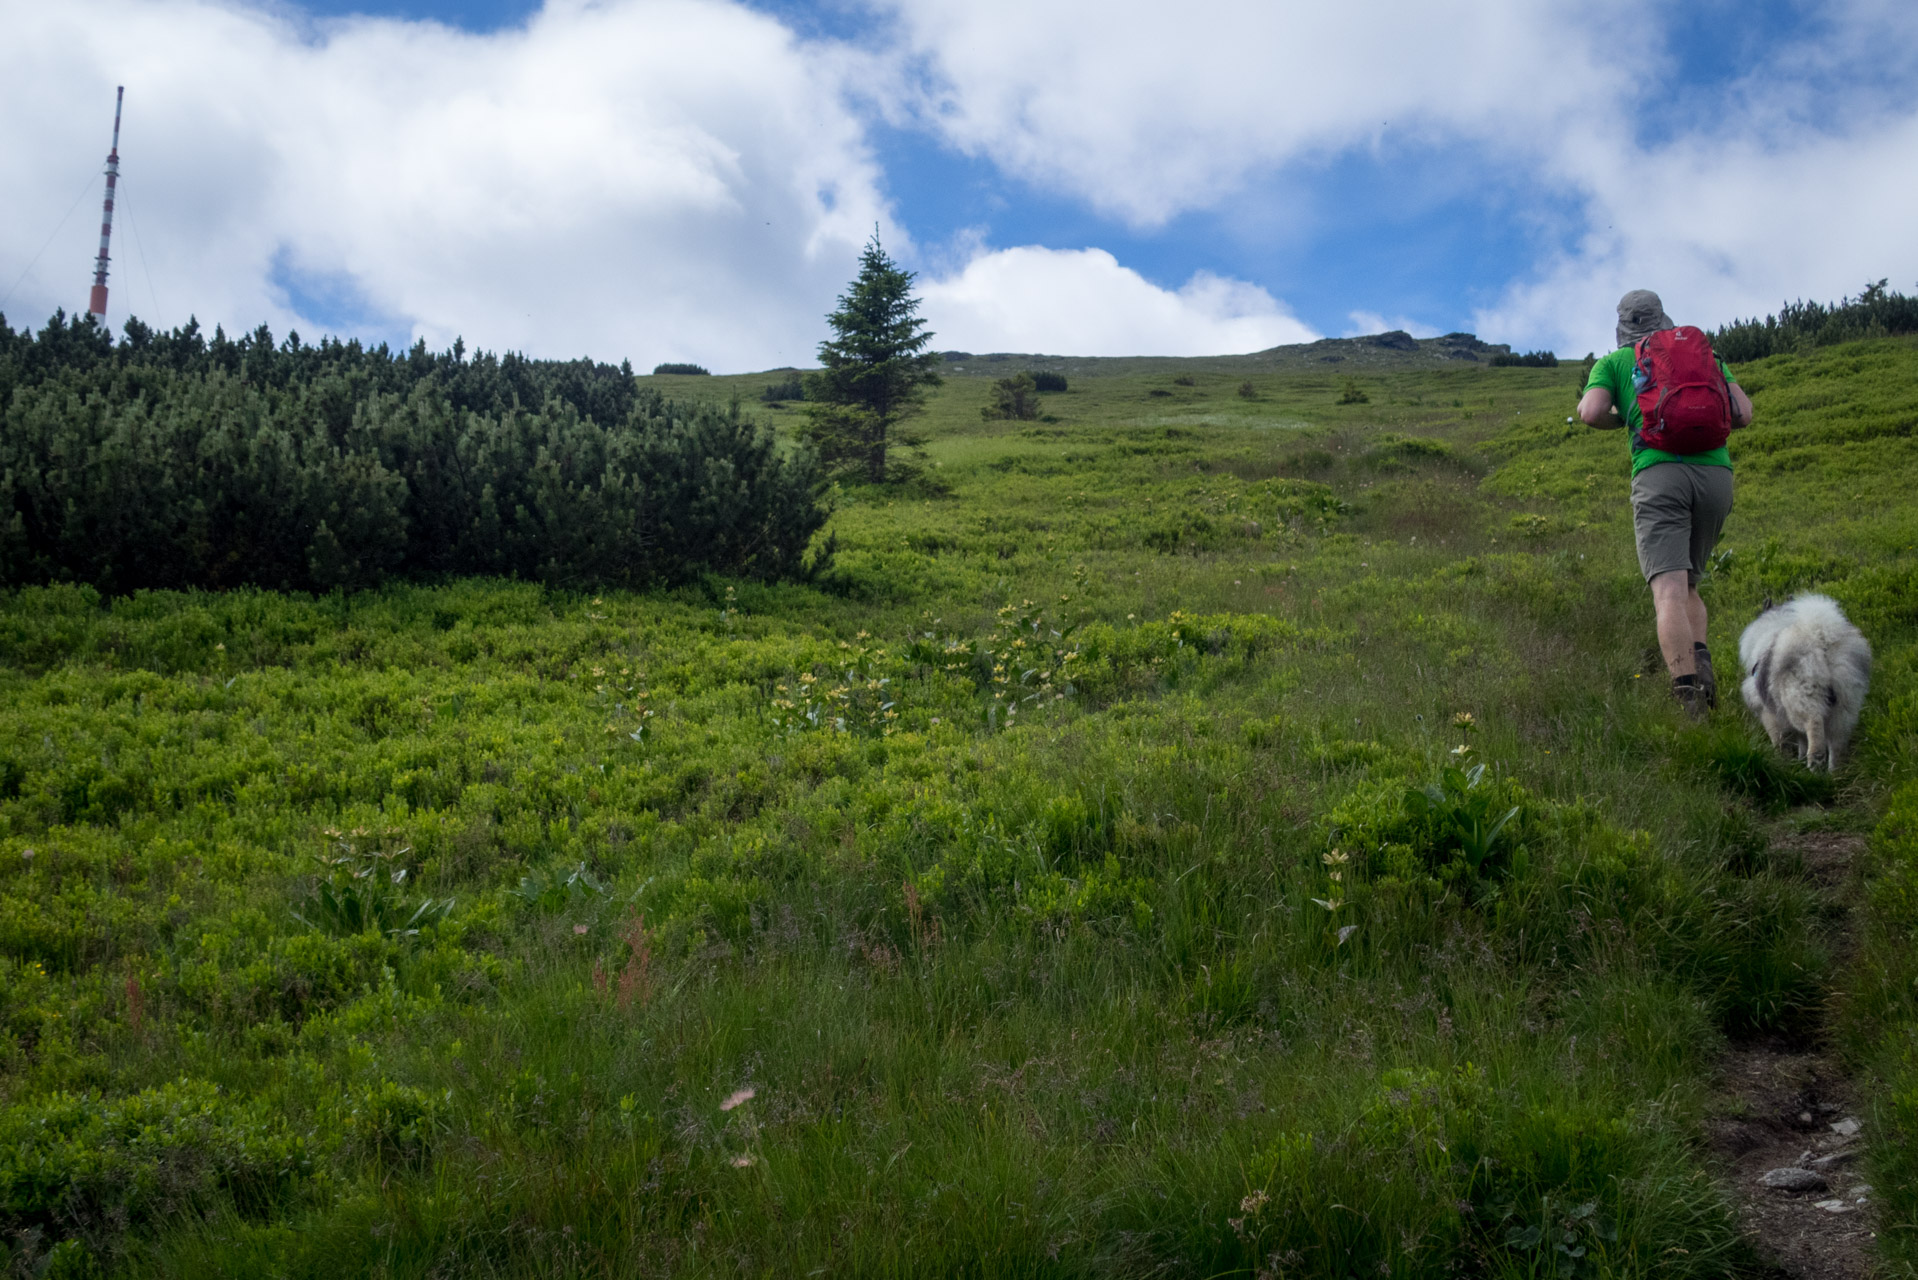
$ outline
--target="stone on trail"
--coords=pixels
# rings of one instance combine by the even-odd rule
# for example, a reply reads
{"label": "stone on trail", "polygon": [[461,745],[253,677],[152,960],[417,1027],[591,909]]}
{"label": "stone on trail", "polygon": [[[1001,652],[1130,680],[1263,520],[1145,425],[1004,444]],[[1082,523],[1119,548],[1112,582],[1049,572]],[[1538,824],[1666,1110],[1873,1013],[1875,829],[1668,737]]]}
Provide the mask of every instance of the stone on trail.
{"label": "stone on trail", "polygon": [[1859,1133],[1862,1128],[1862,1124],[1856,1117],[1846,1117],[1829,1125],[1833,1132],[1844,1138],[1850,1138]]}
{"label": "stone on trail", "polygon": [[1770,1170],[1759,1178],[1760,1185],[1797,1194],[1827,1191],[1830,1185],[1822,1175],[1807,1169],[1787,1166]]}
{"label": "stone on trail", "polygon": [[1803,1162],[1808,1168],[1822,1172],[1830,1171],[1848,1164],[1855,1159],[1858,1153],[1855,1149],[1838,1151]]}
{"label": "stone on trail", "polygon": [[1837,1198],[1816,1202],[1816,1207],[1829,1213],[1838,1214],[1854,1212],[1854,1207]]}

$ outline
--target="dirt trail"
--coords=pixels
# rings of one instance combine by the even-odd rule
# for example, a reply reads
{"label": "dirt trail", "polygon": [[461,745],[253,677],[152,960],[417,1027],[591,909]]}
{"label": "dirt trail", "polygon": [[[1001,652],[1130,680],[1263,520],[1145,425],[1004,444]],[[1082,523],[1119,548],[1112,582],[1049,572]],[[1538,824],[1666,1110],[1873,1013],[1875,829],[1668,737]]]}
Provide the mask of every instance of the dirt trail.
{"label": "dirt trail", "polygon": [[[1804,1044],[1745,1043],[1729,1049],[1720,1064],[1722,1109],[1712,1125],[1711,1142],[1725,1163],[1728,1192],[1760,1254],[1793,1280],[1861,1280],[1872,1272],[1876,1213],[1862,1165],[1865,1135],[1858,1112],[1859,1098],[1835,1056]],[[1803,856],[1807,870],[1840,905],[1855,899],[1853,862],[1864,847],[1863,836],[1813,832],[1787,837],[1779,843]],[[1851,922],[1846,914],[1835,942],[1834,963],[1841,969],[1851,960]]]}

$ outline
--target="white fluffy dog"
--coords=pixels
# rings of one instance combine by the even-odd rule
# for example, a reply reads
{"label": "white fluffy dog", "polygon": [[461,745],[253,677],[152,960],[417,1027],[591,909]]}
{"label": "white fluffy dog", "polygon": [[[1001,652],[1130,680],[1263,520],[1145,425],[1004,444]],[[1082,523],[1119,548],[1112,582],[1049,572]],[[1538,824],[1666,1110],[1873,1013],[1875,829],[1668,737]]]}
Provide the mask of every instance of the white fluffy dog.
{"label": "white fluffy dog", "polygon": [[1834,771],[1855,727],[1870,679],[1871,657],[1870,645],[1830,597],[1806,593],[1765,611],[1742,633],[1738,651],[1745,674],[1741,689],[1745,701],[1762,722],[1774,745],[1805,761],[1809,768]]}

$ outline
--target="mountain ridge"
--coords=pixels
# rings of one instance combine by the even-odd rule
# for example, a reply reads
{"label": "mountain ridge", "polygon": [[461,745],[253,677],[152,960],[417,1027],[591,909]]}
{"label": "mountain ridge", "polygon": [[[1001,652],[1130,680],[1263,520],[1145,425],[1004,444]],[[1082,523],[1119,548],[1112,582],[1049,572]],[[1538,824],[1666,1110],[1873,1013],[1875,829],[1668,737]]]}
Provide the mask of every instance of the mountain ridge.
{"label": "mountain ridge", "polygon": [[976,353],[953,350],[941,352],[946,362],[942,374],[959,377],[1004,377],[1011,371],[1024,370],[1084,375],[1165,372],[1253,372],[1325,370],[1334,372],[1400,370],[1467,364],[1488,364],[1494,356],[1511,353],[1510,345],[1486,343],[1472,333],[1456,332],[1433,338],[1418,339],[1401,329],[1384,333],[1277,346],[1252,353],[1210,356],[1141,356],[1108,357],[1006,352]]}

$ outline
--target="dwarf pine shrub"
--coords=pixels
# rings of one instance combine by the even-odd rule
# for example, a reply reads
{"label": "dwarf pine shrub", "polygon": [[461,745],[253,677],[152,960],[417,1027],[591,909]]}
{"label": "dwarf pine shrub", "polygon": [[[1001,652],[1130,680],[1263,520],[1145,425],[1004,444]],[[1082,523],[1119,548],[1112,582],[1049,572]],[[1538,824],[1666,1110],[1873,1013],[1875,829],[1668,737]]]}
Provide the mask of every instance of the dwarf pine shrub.
{"label": "dwarf pine shrub", "polygon": [[794,372],[780,382],[766,385],[760,396],[761,401],[773,406],[789,401],[803,401],[805,397],[804,382],[798,372]]}
{"label": "dwarf pine shrub", "polygon": [[1740,363],[1773,355],[1864,339],[1892,336],[1918,331],[1918,298],[1887,289],[1888,278],[1868,284],[1856,298],[1847,297],[1832,305],[1801,301],[1784,304],[1776,314],[1731,322],[1712,333],[1714,349],[1727,362]]}
{"label": "dwarf pine shrub", "polygon": [[996,380],[992,387],[992,401],[980,411],[986,420],[1031,420],[1039,417],[1040,407],[1036,379],[1029,373],[1021,373],[1012,377]]}
{"label": "dwarf pine shrub", "polygon": [[811,453],[779,451],[772,435],[733,411],[678,403],[635,385],[630,369],[430,355],[421,347],[398,359],[351,344],[302,347],[294,335],[276,349],[264,328],[241,342],[203,342],[191,327],[161,337],[133,328],[117,348],[97,328],[56,320],[37,338],[0,329],[0,585],[79,579],[116,594],[143,588],[225,588],[246,584],[317,591],[373,585],[387,578],[469,573],[515,576],[574,586],[671,582],[712,570],[766,578],[796,575],[809,538],[824,520]]}

